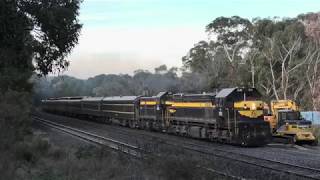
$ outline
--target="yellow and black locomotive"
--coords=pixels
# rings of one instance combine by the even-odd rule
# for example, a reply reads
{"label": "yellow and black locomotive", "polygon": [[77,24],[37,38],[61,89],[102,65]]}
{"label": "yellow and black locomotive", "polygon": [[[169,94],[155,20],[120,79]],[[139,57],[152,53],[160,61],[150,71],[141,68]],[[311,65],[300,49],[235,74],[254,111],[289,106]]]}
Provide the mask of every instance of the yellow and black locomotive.
{"label": "yellow and black locomotive", "polygon": [[44,111],[74,116],[84,116],[88,118],[108,123],[115,123],[132,128],[136,128],[163,132],[227,143],[248,146],[260,146],[268,143],[271,137],[269,124],[263,120],[263,108],[264,102],[260,100],[261,96],[257,90],[253,88],[228,88],[222,90],[217,93],[199,94],[173,94],[166,92],[162,92],[155,96],[150,97],[130,96],[102,97],[75,97],[53,98],[42,101]]}

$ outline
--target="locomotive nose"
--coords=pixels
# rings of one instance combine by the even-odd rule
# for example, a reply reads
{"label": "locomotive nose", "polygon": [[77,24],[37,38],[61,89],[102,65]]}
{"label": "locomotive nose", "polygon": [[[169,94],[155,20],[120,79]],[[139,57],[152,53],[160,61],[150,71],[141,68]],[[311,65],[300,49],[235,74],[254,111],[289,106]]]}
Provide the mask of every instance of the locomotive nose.
{"label": "locomotive nose", "polygon": [[259,146],[267,144],[270,142],[271,138],[270,130],[268,124],[260,121],[259,122],[252,123],[254,122],[248,123],[249,122],[243,124],[242,138],[241,145],[244,146]]}
{"label": "locomotive nose", "polygon": [[254,103],[252,103],[251,110],[256,110],[257,108],[256,109],[256,104]]}

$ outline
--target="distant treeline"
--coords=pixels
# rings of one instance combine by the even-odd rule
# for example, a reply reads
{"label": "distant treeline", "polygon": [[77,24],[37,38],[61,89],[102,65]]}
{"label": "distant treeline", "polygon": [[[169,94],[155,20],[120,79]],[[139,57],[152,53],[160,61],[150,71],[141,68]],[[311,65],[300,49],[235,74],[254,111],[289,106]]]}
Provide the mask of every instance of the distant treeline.
{"label": "distant treeline", "polygon": [[109,74],[107,75],[103,74],[84,80],[68,76],[49,77],[35,78],[36,83],[34,88],[35,92],[35,101],[38,102],[42,99],[50,97],[73,96],[105,96],[128,95],[154,95],[161,91],[179,92],[200,93],[206,91],[213,91],[212,89],[208,88],[206,82],[208,81],[201,74],[188,72],[182,72],[182,75],[178,76],[178,69],[176,68],[167,69],[166,65],[162,65],[155,69],[154,73],[144,70],[136,70],[133,75],[121,75]]}
{"label": "distant treeline", "polygon": [[298,102],[303,109],[312,110],[320,109],[320,13],[309,13],[300,15],[295,18],[257,18],[251,21],[238,16],[228,17],[218,17],[206,26],[207,40],[196,43],[182,58],[183,65],[177,74],[178,68],[167,69],[165,65],[155,68],[154,73],[138,69],[133,75],[101,75],[85,80],[81,80],[65,76],[53,78],[43,79],[36,86],[37,98],[53,96],[66,96],[83,95],[98,96],[121,95],[153,95],[161,91],[184,92],[211,92],[224,87],[256,87],[262,94],[266,101],[274,99],[291,99]]}

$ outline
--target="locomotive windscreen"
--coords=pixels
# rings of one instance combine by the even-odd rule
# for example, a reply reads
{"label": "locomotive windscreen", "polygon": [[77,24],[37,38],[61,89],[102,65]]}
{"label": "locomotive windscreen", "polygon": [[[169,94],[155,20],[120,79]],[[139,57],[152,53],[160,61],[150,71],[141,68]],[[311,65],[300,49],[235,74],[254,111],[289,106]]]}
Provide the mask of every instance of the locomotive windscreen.
{"label": "locomotive windscreen", "polygon": [[261,94],[254,88],[239,88],[234,91],[234,95],[232,96],[231,96],[234,102],[241,101],[250,101],[254,100],[261,99]]}

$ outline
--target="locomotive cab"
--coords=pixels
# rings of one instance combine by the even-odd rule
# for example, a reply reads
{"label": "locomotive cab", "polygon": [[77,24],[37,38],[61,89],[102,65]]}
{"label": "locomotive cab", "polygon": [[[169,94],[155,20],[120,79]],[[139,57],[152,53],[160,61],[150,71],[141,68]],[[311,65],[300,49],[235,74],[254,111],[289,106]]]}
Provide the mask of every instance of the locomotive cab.
{"label": "locomotive cab", "polygon": [[243,145],[248,146],[253,146],[267,144],[271,137],[269,123],[264,122],[263,115],[263,110],[264,102],[260,100],[261,96],[259,92],[254,88],[228,88],[219,92],[216,97],[217,105],[218,121],[218,125],[227,136],[229,140],[234,143]]}

